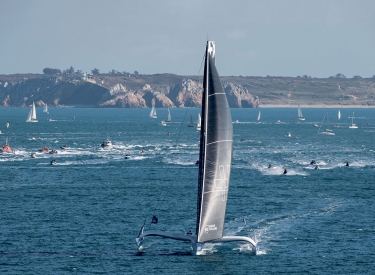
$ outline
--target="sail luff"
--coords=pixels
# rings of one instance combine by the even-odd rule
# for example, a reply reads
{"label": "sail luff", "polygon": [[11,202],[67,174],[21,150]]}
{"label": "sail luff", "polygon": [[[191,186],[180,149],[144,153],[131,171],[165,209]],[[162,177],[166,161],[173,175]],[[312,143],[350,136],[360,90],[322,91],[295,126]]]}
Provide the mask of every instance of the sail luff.
{"label": "sail luff", "polygon": [[197,204],[197,213],[196,230],[196,234],[198,237],[200,226],[201,216],[202,208],[201,210],[202,204],[202,199],[203,183],[205,163],[205,138],[207,130],[206,127],[207,116],[206,111],[208,83],[207,79],[208,71],[207,73],[208,67],[208,57],[207,59],[208,51],[208,41],[206,46],[204,74],[203,81],[203,89],[202,102],[201,115],[202,113],[201,122],[200,142],[199,159],[198,177]]}

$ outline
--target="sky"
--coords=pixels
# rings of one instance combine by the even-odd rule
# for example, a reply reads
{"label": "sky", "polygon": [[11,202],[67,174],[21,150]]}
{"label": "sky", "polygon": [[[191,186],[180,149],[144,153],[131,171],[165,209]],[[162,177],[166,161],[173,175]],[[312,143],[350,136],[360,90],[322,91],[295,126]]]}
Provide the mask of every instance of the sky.
{"label": "sky", "polygon": [[343,74],[348,78],[358,75],[362,77],[372,77],[375,73],[375,1],[371,0],[185,0],[51,0],[0,0],[0,74],[31,73],[42,73],[44,68],[53,68],[64,70],[71,67],[89,73],[96,67],[102,74],[113,70],[131,72],[137,71],[141,74],[171,73],[181,75],[201,75],[203,70],[201,66],[207,39],[216,41],[216,66],[221,76],[289,76],[293,77],[305,75],[322,78]]}

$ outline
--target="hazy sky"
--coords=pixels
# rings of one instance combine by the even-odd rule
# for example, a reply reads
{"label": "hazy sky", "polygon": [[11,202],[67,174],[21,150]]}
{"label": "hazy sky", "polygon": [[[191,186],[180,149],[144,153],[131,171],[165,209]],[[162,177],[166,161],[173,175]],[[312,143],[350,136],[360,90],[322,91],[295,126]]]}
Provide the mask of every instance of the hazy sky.
{"label": "hazy sky", "polygon": [[261,0],[148,0],[104,0],[0,0],[0,74],[27,73],[42,73],[43,68],[49,67],[63,70],[71,67],[88,72],[95,68],[104,73],[114,70],[132,72],[136,70],[141,74],[172,73],[182,75],[196,75],[201,72],[200,68],[205,48],[206,38],[216,41],[216,64],[220,75],[267,76],[287,76],[308,75],[314,77],[327,77],[341,73],[348,77],[359,75],[363,77],[372,77],[375,73],[375,0]]}

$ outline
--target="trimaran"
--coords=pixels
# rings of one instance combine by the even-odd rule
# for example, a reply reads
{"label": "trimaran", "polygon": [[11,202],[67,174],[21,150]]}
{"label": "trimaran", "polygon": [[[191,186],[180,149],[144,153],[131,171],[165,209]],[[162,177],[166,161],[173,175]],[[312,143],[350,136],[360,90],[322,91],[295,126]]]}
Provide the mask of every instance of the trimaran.
{"label": "trimaran", "polygon": [[153,230],[145,231],[143,225],[136,240],[140,250],[145,237],[156,236],[178,240],[192,243],[193,250],[196,255],[203,254],[202,250],[205,243],[216,243],[240,241],[249,243],[255,253],[256,249],[256,242],[250,238],[245,236],[224,236],[224,224],[228,192],[232,158],[233,136],[233,129],[229,105],[215,66],[215,42],[207,40],[203,86],[202,107],[201,112],[202,116],[200,138],[199,165],[198,179],[196,228],[194,233],[189,232],[185,234]]}

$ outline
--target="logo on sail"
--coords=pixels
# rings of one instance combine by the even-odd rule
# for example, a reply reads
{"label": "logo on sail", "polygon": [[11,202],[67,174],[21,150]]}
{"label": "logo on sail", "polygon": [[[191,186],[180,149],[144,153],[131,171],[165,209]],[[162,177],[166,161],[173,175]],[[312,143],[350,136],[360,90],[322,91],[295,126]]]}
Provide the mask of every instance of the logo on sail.
{"label": "logo on sail", "polygon": [[225,168],[224,165],[220,165],[219,168],[219,174],[220,178],[215,179],[215,187],[216,191],[221,191],[222,193],[222,201],[226,201],[227,200],[228,190],[228,186],[230,170],[230,166],[228,164]]}
{"label": "logo on sail", "polygon": [[206,225],[205,228],[205,233],[209,233],[209,231],[216,231],[217,229],[216,225],[214,224],[210,225]]}

